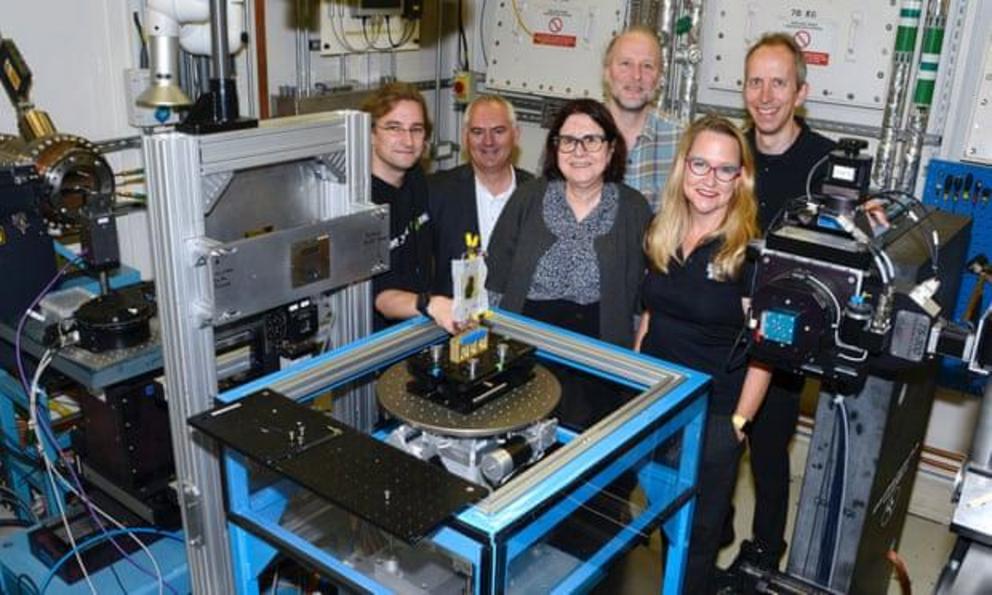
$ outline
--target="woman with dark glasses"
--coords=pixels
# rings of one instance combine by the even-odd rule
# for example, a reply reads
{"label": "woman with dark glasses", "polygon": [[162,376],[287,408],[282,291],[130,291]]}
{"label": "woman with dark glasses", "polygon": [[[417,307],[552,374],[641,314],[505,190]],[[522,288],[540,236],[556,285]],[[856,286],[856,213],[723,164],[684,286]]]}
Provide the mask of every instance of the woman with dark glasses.
{"label": "woman with dark glasses", "polygon": [[[640,242],[652,214],[644,196],[623,184],[627,148],[608,110],[597,101],[582,99],[564,104],[549,130],[544,151],[542,176],[516,189],[495,226],[487,260],[490,272],[487,285],[494,302],[502,308],[627,348],[633,345],[635,316],[645,264]],[[592,423],[621,404],[619,397],[585,389],[579,398],[564,388],[559,420],[579,429]]]}

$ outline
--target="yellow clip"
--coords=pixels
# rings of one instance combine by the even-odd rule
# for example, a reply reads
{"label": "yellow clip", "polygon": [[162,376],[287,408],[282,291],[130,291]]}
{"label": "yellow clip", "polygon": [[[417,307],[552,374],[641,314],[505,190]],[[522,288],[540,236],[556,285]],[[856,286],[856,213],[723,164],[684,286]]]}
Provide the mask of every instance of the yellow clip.
{"label": "yellow clip", "polygon": [[471,232],[465,232],[465,242],[467,250],[467,254],[471,257],[477,254],[480,243],[480,239],[479,235]]}

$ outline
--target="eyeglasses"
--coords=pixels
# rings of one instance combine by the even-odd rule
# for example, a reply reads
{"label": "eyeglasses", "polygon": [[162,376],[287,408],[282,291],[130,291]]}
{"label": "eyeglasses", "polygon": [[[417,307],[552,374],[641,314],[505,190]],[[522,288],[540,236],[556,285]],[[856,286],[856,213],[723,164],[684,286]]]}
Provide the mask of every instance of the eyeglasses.
{"label": "eyeglasses", "polygon": [[554,138],[554,142],[560,152],[565,153],[573,153],[580,144],[584,152],[593,153],[597,152],[602,149],[606,142],[605,136],[601,135],[591,135],[583,135],[581,138],[568,135],[559,135]]}
{"label": "eyeglasses", "polygon": [[687,157],[686,163],[691,173],[697,176],[702,177],[708,175],[712,170],[716,179],[721,182],[728,183],[734,181],[741,173],[741,167],[736,165],[728,165],[712,166],[704,159],[697,157]]}
{"label": "eyeglasses", "polygon": [[375,125],[374,127],[393,137],[399,137],[408,134],[412,135],[415,138],[422,138],[426,136],[426,128],[421,125],[413,125],[408,128],[406,128],[399,124],[391,123],[383,126]]}

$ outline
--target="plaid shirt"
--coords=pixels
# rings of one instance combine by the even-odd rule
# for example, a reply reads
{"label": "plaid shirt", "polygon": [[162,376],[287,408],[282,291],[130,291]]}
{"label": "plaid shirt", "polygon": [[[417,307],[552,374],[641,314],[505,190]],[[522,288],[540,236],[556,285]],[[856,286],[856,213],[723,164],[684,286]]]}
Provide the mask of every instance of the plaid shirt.
{"label": "plaid shirt", "polygon": [[643,194],[654,212],[659,210],[662,193],[676,152],[681,130],[677,124],[663,119],[655,111],[651,111],[632,149],[629,150],[625,178],[625,183]]}

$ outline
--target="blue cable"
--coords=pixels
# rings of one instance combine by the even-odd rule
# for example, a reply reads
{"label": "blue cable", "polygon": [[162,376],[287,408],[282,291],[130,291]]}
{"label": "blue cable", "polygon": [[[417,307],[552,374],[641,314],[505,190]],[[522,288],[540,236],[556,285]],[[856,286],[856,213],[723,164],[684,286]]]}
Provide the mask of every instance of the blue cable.
{"label": "blue cable", "polygon": [[[58,571],[68,560],[74,556],[77,551],[81,552],[98,543],[119,535],[132,534],[153,534],[162,536],[184,544],[184,540],[171,533],[166,532],[155,528],[135,527],[122,530],[120,529],[112,530],[89,538],[78,544],[77,547],[69,551],[60,558],[50,569],[41,585],[39,593],[44,594]],[[163,582],[165,581],[164,572],[163,574]]]}

